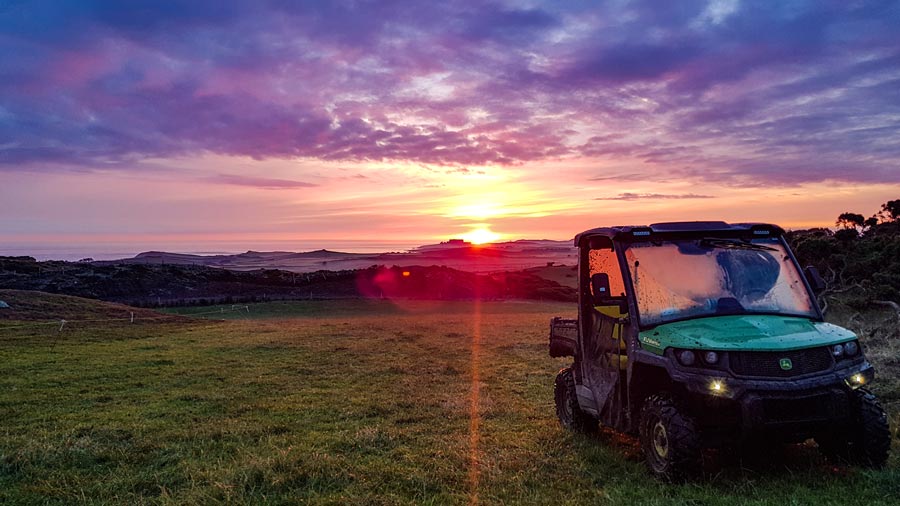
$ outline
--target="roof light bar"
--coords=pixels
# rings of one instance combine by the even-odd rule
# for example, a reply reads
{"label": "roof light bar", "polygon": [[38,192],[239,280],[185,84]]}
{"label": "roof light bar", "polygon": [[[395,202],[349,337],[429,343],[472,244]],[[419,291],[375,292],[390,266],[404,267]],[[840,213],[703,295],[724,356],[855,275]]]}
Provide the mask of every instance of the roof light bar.
{"label": "roof light bar", "polygon": [[771,236],[775,233],[775,229],[771,226],[766,224],[755,224],[750,227],[751,234],[754,236]]}

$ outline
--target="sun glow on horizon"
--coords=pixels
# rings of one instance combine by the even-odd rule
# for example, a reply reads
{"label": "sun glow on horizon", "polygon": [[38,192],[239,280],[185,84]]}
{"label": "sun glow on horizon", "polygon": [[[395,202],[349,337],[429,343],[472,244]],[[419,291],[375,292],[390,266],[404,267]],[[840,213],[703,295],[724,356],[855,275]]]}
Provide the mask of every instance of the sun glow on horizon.
{"label": "sun glow on horizon", "polygon": [[497,241],[502,238],[502,234],[491,231],[488,227],[482,226],[471,230],[471,231],[461,236],[462,239],[474,245],[480,245]]}

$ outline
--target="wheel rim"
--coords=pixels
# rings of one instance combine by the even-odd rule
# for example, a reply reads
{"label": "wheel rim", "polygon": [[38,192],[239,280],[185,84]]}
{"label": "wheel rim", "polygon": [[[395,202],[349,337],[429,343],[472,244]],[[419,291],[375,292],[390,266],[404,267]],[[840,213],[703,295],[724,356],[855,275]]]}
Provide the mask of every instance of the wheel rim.
{"label": "wheel rim", "polygon": [[652,446],[658,460],[662,461],[667,458],[669,451],[669,443],[666,429],[661,420],[657,420],[653,426],[651,436],[652,442]]}

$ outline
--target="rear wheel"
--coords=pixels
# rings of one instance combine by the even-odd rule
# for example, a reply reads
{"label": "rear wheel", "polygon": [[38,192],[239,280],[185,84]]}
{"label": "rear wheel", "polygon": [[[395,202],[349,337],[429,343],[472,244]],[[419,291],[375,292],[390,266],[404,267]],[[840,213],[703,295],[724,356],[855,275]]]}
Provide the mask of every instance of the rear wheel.
{"label": "rear wheel", "polygon": [[559,371],[555,381],[554,394],[557,415],[561,425],[567,429],[577,432],[586,433],[596,432],[598,425],[597,420],[587,413],[581,410],[576,398],[574,376],[570,366]]}
{"label": "rear wheel", "polygon": [[642,408],[640,424],[640,439],[646,462],[651,472],[659,478],[669,481],[680,481],[697,473],[701,466],[700,441],[699,434],[694,421],[670,395],[659,394],[648,397]]}
{"label": "rear wheel", "polygon": [[869,467],[880,468],[884,466],[888,457],[891,436],[886,414],[874,395],[864,389],[860,389],[853,392],[852,405],[852,422],[844,431],[828,434],[816,438],[820,450],[827,457],[833,460],[842,460],[850,463]]}

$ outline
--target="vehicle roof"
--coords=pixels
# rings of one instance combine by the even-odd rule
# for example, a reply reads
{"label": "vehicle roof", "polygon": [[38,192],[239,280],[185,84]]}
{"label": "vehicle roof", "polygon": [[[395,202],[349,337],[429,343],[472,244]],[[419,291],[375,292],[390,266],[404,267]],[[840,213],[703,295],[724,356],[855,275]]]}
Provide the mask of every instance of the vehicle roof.
{"label": "vehicle roof", "polygon": [[577,246],[581,245],[583,240],[592,237],[603,236],[615,240],[641,240],[634,236],[633,231],[645,231],[651,233],[648,235],[670,237],[712,234],[722,234],[732,236],[738,236],[750,233],[754,230],[768,230],[776,236],[784,235],[784,230],[777,225],[765,223],[741,223],[731,224],[721,221],[687,221],[683,222],[665,222],[648,225],[631,225],[594,228],[583,232],[575,236],[574,243]]}

